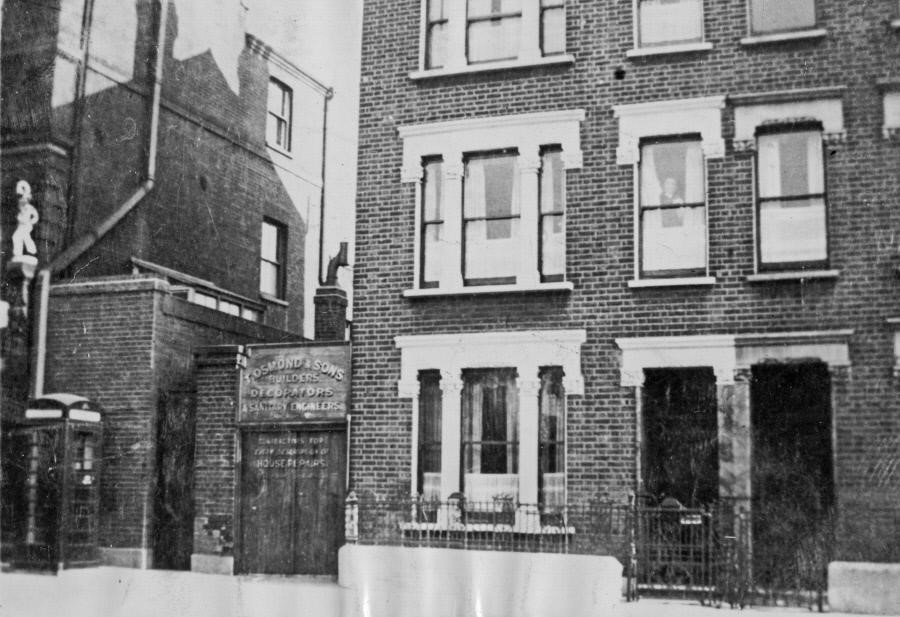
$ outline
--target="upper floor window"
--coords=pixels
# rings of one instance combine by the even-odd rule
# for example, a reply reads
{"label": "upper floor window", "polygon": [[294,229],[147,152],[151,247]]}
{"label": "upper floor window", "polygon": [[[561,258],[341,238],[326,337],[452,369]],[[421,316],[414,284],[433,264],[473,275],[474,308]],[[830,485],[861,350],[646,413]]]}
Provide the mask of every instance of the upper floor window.
{"label": "upper floor window", "polygon": [[472,155],[465,161],[463,222],[464,264],[464,277],[466,285],[515,283],[519,260],[516,249],[520,246],[520,227],[519,178],[515,152]]}
{"label": "upper floor window", "polygon": [[638,47],[646,47],[697,43],[703,41],[703,0],[638,0]]}
{"label": "upper floor window", "polygon": [[640,175],[640,252],[642,276],[703,275],[706,269],[706,217],[704,159],[699,138],[689,140],[675,138],[645,142],[641,148]]}
{"label": "upper floor window", "polygon": [[467,0],[467,57],[470,62],[479,62],[514,59],[518,54],[522,13],[521,8],[522,0]]}
{"label": "upper floor window", "polygon": [[808,127],[793,129],[776,129],[759,134],[757,140],[758,216],[758,256],[760,269],[780,269],[827,265],[828,255],[825,183],[823,159],[824,155],[821,131]]}
{"label": "upper floor window", "polygon": [[266,136],[267,144],[288,152],[291,150],[292,108],[292,102],[293,94],[290,88],[276,79],[270,79],[268,89],[267,132]]}
{"label": "upper floor window", "polygon": [[579,124],[583,111],[476,119],[400,128],[404,143],[404,181],[417,182],[416,287],[420,290],[435,290],[419,294],[412,290],[406,295],[431,295],[483,288],[483,292],[500,291],[494,288],[505,284],[520,289],[569,289],[565,281],[565,175],[568,168],[580,166]]}
{"label": "upper floor window", "polygon": [[542,57],[565,54],[565,17],[564,0],[424,0],[422,69],[464,70],[469,65],[498,62],[520,62],[524,64],[540,62]]}
{"label": "upper floor window", "polygon": [[750,17],[751,33],[755,35],[802,30],[814,28],[817,22],[816,15],[816,0],[750,0]]}
{"label": "upper floor window", "polygon": [[282,225],[273,221],[264,220],[261,229],[260,292],[275,298],[285,299],[285,266],[286,244],[286,228]]}

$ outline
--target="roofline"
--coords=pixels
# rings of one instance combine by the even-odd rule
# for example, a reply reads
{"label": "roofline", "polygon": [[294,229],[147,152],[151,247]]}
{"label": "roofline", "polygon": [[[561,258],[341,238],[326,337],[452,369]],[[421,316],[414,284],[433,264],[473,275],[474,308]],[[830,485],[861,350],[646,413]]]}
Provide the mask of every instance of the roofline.
{"label": "roofline", "polygon": [[299,67],[262,40],[250,33],[246,33],[246,44],[250,51],[259,55],[268,61],[272,63],[296,77],[320,92],[325,98],[331,98],[334,92],[332,88],[326,85]]}

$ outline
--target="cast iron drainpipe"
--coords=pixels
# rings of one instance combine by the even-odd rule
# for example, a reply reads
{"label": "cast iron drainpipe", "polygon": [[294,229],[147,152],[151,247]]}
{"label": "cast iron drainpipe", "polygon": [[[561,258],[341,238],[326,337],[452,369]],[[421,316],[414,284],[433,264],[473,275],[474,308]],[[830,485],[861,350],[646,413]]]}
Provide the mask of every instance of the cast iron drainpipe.
{"label": "cast iron drainpipe", "polygon": [[58,255],[49,265],[39,271],[37,280],[40,287],[40,301],[37,327],[36,348],[32,388],[32,398],[43,395],[46,359],[46,338],[50,291],[50,278],[52,274],[60,272],[91,248],[129,213],[133,210],[154,187],[155,181],[160,105],[168,6],[169,0],[157,0],[160,12],[158,27],[157,44],[151,110],[149,144],[146,178],[136,191],[109,216],[93,229],[82,236]]}

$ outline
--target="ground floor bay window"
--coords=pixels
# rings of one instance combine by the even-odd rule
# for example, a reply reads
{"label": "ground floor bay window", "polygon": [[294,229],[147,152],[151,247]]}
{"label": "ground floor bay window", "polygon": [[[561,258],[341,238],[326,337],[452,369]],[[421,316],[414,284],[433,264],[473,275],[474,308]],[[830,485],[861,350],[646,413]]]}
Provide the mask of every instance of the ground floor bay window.
{"label": "ground floor bay window", "polygon": [[550,511],[566,506],[566,398],[583,392],[580,364],[580,348],[586,333],[576,330],[408,336],[396,338],[402,353],[400,396],[413,400],[412,493],[427,502],[465,499],[473,512],[493,515],[499,512],[508,515],[510,525],[515,520],[512,515],[525,507]]}

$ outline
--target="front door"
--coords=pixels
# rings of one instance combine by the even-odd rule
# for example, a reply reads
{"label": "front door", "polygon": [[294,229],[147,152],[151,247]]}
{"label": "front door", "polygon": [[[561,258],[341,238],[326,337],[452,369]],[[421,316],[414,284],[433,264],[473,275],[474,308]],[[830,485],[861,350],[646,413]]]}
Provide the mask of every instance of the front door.
{"label": "front door", "polygon": [[337,574],[337,551],[343,541],[343,498],[345,487],[346,441],[344,429],[328,430],[287,429],[274,431],[245,430],[242,439],[240,523],[241,527],[238,568],[241,573],[300,574]]}

